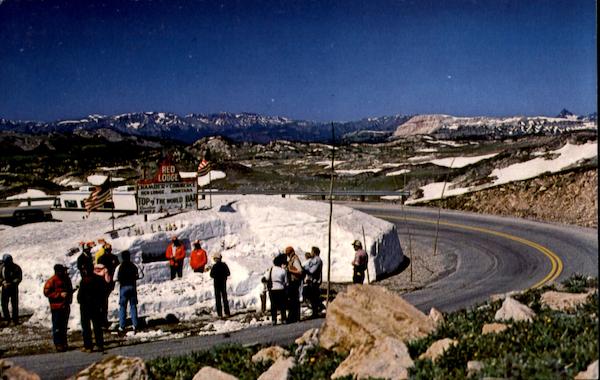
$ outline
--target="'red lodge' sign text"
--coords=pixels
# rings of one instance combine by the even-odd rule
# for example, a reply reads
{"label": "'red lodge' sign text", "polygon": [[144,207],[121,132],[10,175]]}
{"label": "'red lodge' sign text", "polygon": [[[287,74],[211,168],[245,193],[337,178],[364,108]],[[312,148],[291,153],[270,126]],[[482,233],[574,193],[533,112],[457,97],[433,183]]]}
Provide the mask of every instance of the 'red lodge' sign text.
{"label": "'red lodge' sign text", "polygon": [[178,169],[167,159],[159,164],[156,174],[150,179],[138,181],[137,194],[137,205],[139,214],[157,213],[188,210],[197,208],[197,184],[195,179],[181,179]]}
{"label": "'red lodge' sign text", "polygon": [[158,171],[156,175],[155,182],[177,182],[181,180],[178,171],[175,166],[170,163],[171,162],[166,161],[161,164]]}

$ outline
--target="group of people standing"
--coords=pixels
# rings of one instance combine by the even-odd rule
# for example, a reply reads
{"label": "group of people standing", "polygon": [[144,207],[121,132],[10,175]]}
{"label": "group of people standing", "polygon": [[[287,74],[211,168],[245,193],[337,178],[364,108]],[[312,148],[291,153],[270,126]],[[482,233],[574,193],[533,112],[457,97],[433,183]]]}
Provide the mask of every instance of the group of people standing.
{"label": "group of people standing", "polygon": [[[69,269],[61,264],[54,265],[54,275],[44,284],[44,295],[48,298],[51,310],[53,342],[58,352],[67,351],[67,328],[73,296],[77,292],[77,300],[80,306],[80,314],[84,352],[92,352],[94,346],[92,338],[93,333],[98,351],[104,351],[103,329],[108,328],[108,299],[115,287],[115,283],[119,281],[119,332],[124,334],[128,305],[134,332],[138,330],[137,299],[137,281],[143,277],[143,273],[131,260],[131,254],[128,250],[120,252],[121,260],[113,253],[111,244],[99,238],[100,246],[93,255],[94,242],[80,243],[81,253],[78,257],[76,265],[81,277],[79,285],[74,289],[69,274]],[[305,262],[301,262],[293,247],[289,246],[273,259],[273,264],[262,277],[261,311],[266,313],[266,296],[270,299],[272,324],[276,325],[279,313],[281,323],[292,323],[300,320],[300,295],[309,304],[312,318],[319,316],[324,307],[321,298],[321,289],[323,264],[318,247],[312,247],[310,251],[305,253]],[[207,252],[202,248],[199,240],[194,240],[190,257],[190,265],[194,272],[202,273],[209,270],[214,286],[216,312],[219,317],[231,316],[227,295],[227,279],[231,273],[220,252],[213,255],[214,264],[208,268]],[[1,304],[4,318],[7,323],[19,324],[18,301],[18,286],[22,279],[22,271],[9,254],[4,254],[0,263]],[[173,235],[164,255],[169,263],[171,280],[182,277],[184,261],[186,254],[185,245]],[[353,263],[353,283],[363,283],[369,257],[358,239],[352,243],[355,253]],[[9,312],[9,303],[12,307],[12,316]]]}
{"label": "group of people standing", "polygon": [[268,292],[271,308],[271,317],[273,325],[277,324],[277,318],[279,313],[281,323],[292,323],[300,320],[300,293],[309,304],[312,312],[311,317],[318,317],[324,307],[320,299],[321,295],[320,288],[322,280],[322,261],[320,257],[320,248],[312,247],[310,252],[305,253],[306,262],[302,265],[293,247],[287,246],[283,253],[276,256],[273,260],[273,264],[262,278],[263,290],[261,297],[261,311],[266,312],[266,296]]}
{"label": "group of people standing", "polygon": [[99,240],[100,248],[92,255],[92,248],[96,245],[94,242],[80,243],[81,253],[77,260],[77,268],[80,273],[81,279],[78,287],[74,289],[67,268],[61,264],[54,265],[54,275],[44,284],[44,294],[49,300],[52,318],[52,330],[54,344],[58,352],[64,352],[68,349],[67,336],[67,327],[73,295],[77,291],[77,301],[80,306],[80,317],[83,341],[83,352],[93,352],[92,330],[97,350],[103,353],[104,347],[103,330],[109,327],[108,318],[108,299],[115,286],[115,282],[120,282],[119,307],[119,332],[123,333],[125,328],[127,307],[129,303],[132,323],[134,331],[138,329],[137,310],[137,298],[136,281],[142,277],[136,265],[131,262],[129,250],[121,252],[121,261],[112,252],[112,246],[103,240]]}

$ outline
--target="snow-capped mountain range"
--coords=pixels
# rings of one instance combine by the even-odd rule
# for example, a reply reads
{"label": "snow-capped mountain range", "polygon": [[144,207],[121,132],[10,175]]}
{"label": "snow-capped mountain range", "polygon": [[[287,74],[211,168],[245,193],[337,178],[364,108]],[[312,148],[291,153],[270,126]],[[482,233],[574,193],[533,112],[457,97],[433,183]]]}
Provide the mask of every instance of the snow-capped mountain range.
{"label": "snow-capped mountain range", "polygon": [[[242,113],[192,114],[181,116],[172,113],[154,112],[144,112],[110,116],[92,115],[76,120],[65,120],[49,122],[15,121],[0,119],[0,131],[8,131],[31,134],[70,133],[85,135],[92,133],[106,134],[111,132],[144,137],[176,140],[191,143],[203,137],[219,135],[240,142],[266,143],[275,140],[286,140],[306,142],[324,142],[331,141],[331,123],[297,120],[276,116],[265,116],[252,113]],[[446,115],[419,115],[415,116],[399,115],[370,118],[354,121],[333,123],[337,140],[356,142],[373,141],[381,141],[419,134],[427,134],[448,139],[477,137],[498,138],[531,134],[557,134],[573,130],[588,129],[597,129],[597,117],[595,113],[587,116],[576,116],[564,109],[557,117],[511,117],[503,118],[481,117],[457,117]]]}

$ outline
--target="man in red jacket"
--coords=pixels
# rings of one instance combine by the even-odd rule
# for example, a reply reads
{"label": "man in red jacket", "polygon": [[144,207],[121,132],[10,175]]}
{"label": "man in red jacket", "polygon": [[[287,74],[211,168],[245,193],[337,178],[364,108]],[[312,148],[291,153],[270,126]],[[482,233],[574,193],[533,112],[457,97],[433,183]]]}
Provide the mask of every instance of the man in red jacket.
{"label": "man in red jacket", "polygon": [[67,340],[67,326],[70,313],[70,304],[72,303],[73,289],[71,281],[68,275],[67,268],[60,264],[56,264],[54,267],[55,274],[44,284],[44,294],[49,300],[52,317],[52,323],[53,341],[57,351],[62,352],[66,351],[68,347]]}
{"label": "man in red jacket", "polygon": [[190,255],[190,265],[194,272],[204,272],[207,261],[207,252],[201,248],[200,240],[195,240],[193,243],[193,249]]}
{"label": "man in red jacket", "polygon": [[166,257],[169,261],[171,273],[171,280],[173,280],[177,275],[180,279],[182,276],[183,264],[186,254],[184,245],[183,245],[176,235],[171,238],[171,242],[168,246],[166,250]]}

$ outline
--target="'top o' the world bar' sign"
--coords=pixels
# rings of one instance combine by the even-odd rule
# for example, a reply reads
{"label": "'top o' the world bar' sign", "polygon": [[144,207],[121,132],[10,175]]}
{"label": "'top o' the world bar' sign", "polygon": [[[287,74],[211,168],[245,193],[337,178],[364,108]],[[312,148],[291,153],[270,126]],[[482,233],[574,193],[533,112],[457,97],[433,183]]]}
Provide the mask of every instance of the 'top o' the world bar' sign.
{"label": "'top o' the world bar' sign", "polygon": [[138,182],[137,197],[138,214],[144,214],[170,212],[188,210],[197,208],[197,181],[195,179],[186,180],[182,180],[176,167],[167,159],[160,163],[157,172],[153,178],[148,180],[142,180]]}

